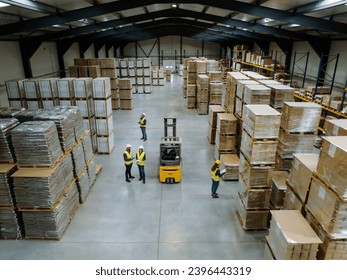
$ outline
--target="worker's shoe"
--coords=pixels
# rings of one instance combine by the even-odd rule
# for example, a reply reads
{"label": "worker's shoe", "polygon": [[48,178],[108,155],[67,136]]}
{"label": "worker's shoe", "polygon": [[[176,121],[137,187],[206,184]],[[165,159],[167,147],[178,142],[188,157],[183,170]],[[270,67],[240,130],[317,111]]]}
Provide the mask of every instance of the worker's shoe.
{"label": "worker's shoe", "polygon": [[145,180],[143,178],[143,184],[145,184]]}
{"label": "worker's shoe", "polygon": [[128,179],[126,179],[126,182],[132,182]]}
{"label": "worker's shoe", "polygon": [[136,177],[132,176],[129,176],[130,179],[134,179]]}
{"label": "worker's shoe", "polygon": [[140,182],[142,179],[142,177],[140,177],[139,180]]}
{"label": "worker's shoe", "polygon": [[143,137],[140,139],[143,140],[145,138]]}
{"label": "worker's shoe", "polygon": [[219,198],[218,194],[214,193],[216,194],[212,194],[212,198]]}

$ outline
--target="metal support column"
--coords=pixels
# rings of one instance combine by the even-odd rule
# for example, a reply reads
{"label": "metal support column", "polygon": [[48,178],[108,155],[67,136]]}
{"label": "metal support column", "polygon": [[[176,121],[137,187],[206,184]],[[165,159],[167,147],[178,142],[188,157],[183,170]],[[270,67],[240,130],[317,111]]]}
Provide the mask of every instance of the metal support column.
{"label": "metal support column", "polygon": [[[295,52],[294,54],[292,67],[290,83],[290,86],[293,86],[292,81],[293,81],[293,77],[295,73],[295,68],[297,68],[302,71],[303,77],[302,88],[304,88],[306,77],[307,68],[309,56],[309,52],[305,53],[297,53]],[[297,65],[297,61],[298,62],[306,57],[305,65],[304,69],[303,69]],[[301,58],[300,56],[297,60],[297,55],[301,55]]]}
{"label": "metal support column", "polygon": [[[325,84],[329,84],[330,86],[330,94],[331,94],[333,87],[335,79],[337,67],[339,59],[339,54],[335,55],[327,55],[323,54],[321,55],[320,64],[318,70],[317,77],[314,94],[313,97],[317,94],[317,90],[318,86],[322,86]],[[329,63],[333,63],[335,61],[334,69],[332,75],[330,75],[327,71]],[[332,80],[327,80],[327,77],[331,79]]]}
{"label": "metal support column", "polygon": [[183,64],[182,53],[183,45],[182,47],[183,41],[183,39],[181,35],[180,38],[180,64]]}
{"label": "metal support column", "polygon": [[340,109],[341,113],[342,112],[344,108],[344,102],[346,97],[347,87],[347,79],[346,81],[343,94],[342,95],[342,99]]}

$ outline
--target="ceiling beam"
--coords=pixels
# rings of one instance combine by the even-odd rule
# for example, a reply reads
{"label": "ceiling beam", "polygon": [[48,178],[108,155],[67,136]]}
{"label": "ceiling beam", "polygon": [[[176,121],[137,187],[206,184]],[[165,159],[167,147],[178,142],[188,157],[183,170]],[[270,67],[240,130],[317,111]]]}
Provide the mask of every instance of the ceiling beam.
{"label": "ceiling beam", "polygon": [[53,6],[52,6],[42,3],[36,1],[26,0],[2,0],[1,2],[17,7],[46,14],[56,14],[59,9]]}
{"label": "ceiling beam", "polygon": [[294,8],[293,11],[294,12],[301,14],[305,14],[319,11],[331,8],[336,7],[343,5],[345,5],[347,2],[346,0],[342,0],[334,2],[330,0],[323,0],[321,1],[316,1],[312,3],[307,4]]}
{"label": "ceiling beam", "polygon": [[[173,0],[139,0],[135,1],[123,0],[113,2],[66,12],[28,20],[27,21],[4,25],[0,27],[0,36],[39,28],[43,28],[57,24],[62,24],[81,19],[99,16],[105,14],[153,4],[164,3],[171,3]],[[300,24],[300,25],[338,33],[347,34],[347,24],[340,23],[323,19],[303,15],[291,12],[265,7],[259,6],[255,4],[231,0],[226,1],[204,0],[198,0],[194,1],[190,0],[180,0],[179,3],[191,3],[211,6],[252,15],[259,17],[269,18],[290,23]]]}

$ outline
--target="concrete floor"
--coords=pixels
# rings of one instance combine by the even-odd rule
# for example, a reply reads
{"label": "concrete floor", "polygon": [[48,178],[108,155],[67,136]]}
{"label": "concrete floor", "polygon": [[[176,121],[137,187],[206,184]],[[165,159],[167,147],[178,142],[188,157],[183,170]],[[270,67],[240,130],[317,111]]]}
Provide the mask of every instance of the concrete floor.
{"label": "concrete floor", "polygon": [[[209,144],[207,137],[208,129],[208,115],[198,115],[195,109],[186,109],[186,101],[182,96],[182,88],[181,77],[173,76],[172,82],[166,82],[165,87],[153,87],[152,94],[133,94],[134,110],[114,110],[115,151],[110,155],[96,155],[97,163],[104,165],[85,203],[80,207],[60,241],[20,240],[0,240],[0,259],[35,260],[74,259],[93,260],[102,259],[145,260],[180,260],[197,259],[226,260],[230,259],[251,260],[272,259],[265,243],[266,231],[243,231],[235,213],[237,202],[237,182],[221,182],[219,190],[220,199],[212,199],[210,195],[211,181],[209,171],[213,161],[214,145]],[[163,120],[165,116],[177,116],[177,136],[182,137],[182,182],[177,184],[161,184],[158,179],[159,153],[159,145],[163,132]],[[131,143],[135,152],[139,145],[143,145],[147,154],[146,171],[146,185],[138,181],[138,170],[136,164],[131,171],[136,178],[130,183],[125,182],[122,154],[127,143]],[[147,127],[148,141],[142,142],[138,121],[142,112],[146,113],[148,123]]]}

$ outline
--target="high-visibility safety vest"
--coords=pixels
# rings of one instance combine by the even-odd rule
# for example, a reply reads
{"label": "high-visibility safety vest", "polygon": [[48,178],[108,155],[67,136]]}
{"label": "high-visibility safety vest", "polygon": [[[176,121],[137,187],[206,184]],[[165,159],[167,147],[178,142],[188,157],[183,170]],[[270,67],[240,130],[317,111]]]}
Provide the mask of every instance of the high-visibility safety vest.
{"label": "high-visibility safety vest", "polygon": [[137,165],[142,166],[146,165],[145,164],[144,158],[145,156],[145,152],[142,152],[141,156],[138,150],[137,152],[136,155],[137,157],[137,161],[138,159]]}
{"label": "high-visibility safety vest", "polygon": [[132,164],[133,160],[132,158],[132,154],[131,152],[129,153],[126,149],[124,153],[126,154],[128,160],[125,160],[124,163],[125,165],[129,165]]}
{"label": "high-visibility safety vest", "polygon": [[146,127],[145,120],[146,120],[144,116],[141,120],[140,118],[140,127]]}
{"label": "high-visibility safety vest", "polygon": [[219,169],[217,167],[213,172],[211,169],[211,176],[213,181],[220,181],[220,177],[216,175],[216,174]]}

